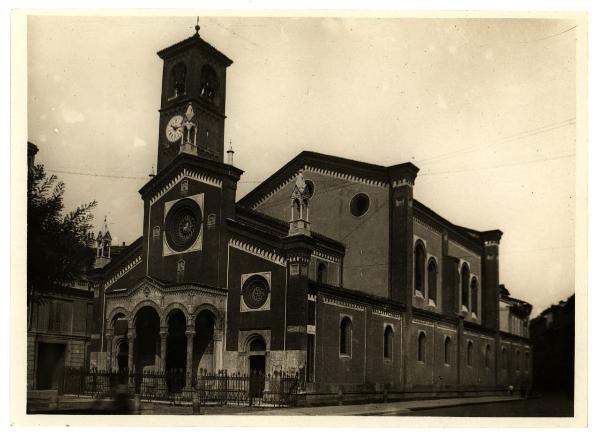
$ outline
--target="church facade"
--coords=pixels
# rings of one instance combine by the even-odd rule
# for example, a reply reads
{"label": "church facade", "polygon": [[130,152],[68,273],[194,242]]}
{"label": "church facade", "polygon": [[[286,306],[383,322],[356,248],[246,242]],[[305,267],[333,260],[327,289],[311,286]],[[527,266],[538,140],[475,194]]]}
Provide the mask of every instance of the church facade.
{"label": "church facade", "polygon": [[144,205],[143,235],[104,267],[97,280],[95,316],[100,323],[92,340],[90,359],[92,366],[114,370],[185,370],[189,378],[197,375],[200,370],[242,372],[301,371],[310,391],[343,386],[350,388],[369,386],[394,389],[469,389],[496,388],[529,380],[531,349],[527,336],[500,326],[501,297],[498,263],[501,230],[475,231],[452,223],[412,197],[419,169],[411,163],[380,166],[312,152],[302,152],[238,202],[235,189],[244,171],[233,165],[233,150],[224,151],[226,72],[232,61],[196,34],[157,53],[164,62],[156,175],[139,191]]}

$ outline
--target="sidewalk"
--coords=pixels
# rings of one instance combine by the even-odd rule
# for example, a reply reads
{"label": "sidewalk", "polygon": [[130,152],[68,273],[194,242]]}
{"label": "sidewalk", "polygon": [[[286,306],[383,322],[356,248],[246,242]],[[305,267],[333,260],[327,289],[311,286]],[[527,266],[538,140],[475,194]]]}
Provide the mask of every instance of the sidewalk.
{"label": "sidewalk", "polygon": [[239,415],[295,415],[302,416],[306,415],[317,416],[375,415],[381,415],[400,414],[417,410],[478,404],[505,402],[521,400],[519,396],[488,396],[485,397],[456,398],[404,401],[385,403],[376,403],[356,405],[286,408],[263,410],[250,412],[236,413]]}

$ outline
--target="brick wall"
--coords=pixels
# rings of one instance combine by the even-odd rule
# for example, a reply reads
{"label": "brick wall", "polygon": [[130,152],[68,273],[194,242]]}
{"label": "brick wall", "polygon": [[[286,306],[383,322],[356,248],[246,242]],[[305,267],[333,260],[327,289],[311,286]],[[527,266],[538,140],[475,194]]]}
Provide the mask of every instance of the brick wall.
{"label": "brick wall", "polygon": [[[343,268],[343,283],[344,287],[382,296],[388,296],[388,268],[387,264],[389,257],[389,193],[386,188],[343,180],[330,176],[305,170],[304,177],[315,184],[315,192],[310,201],[310,221],[312,230],[344,243],[346,247]],[[258,206],[256,210],[283,220],[289,220],[290,216],[289,198],[293,189],[293,182],[291,182]],[[353,216],[350,211],[350,202],[357,193],[366,193],[370,199],[370,207],[366,214],[360,217]]]}

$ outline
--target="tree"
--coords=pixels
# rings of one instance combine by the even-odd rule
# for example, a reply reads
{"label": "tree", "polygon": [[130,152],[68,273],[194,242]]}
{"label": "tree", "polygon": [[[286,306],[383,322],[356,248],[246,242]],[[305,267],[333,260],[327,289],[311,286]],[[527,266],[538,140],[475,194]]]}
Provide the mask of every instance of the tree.
{"label": "tree", "polygon": [[34,165],[28,171],[27,210],[27,268],[28,302],[36,301],[48,293],[69,285],[86,271],[92,265],[94,258],[94,251],[89,245],[93,216],[91,212],[96,205],[95,201],[79,206],[71,212],[63,214],[64,207],[63,200],[65,185],[54,175],[47,177],[43,165]]}

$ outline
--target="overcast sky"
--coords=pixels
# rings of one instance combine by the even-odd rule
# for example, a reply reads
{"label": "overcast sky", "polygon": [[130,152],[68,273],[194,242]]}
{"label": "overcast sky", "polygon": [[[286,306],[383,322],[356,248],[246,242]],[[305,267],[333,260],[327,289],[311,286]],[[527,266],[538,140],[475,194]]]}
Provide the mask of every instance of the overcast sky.
{"label": "overcast sky", "polygon": [[[234,143],[236,165],[245,171],[238,188],[238,199],[304,149],[384,165],[413,161],[421,170],[414,189],[414,197],[454,223],[479,230],[502,229],[500,281],[516,296],[534,304],[533,316],[574,292],[575,153],[575,23],[569,20],[254,18],[209,18],[200,18],[201,36],[235,61],[227,74],[226,140]],[[162,62],[155,52],[192,35],[196,17],[82,17],[29,17],[28,26],[28,137],[41,148],[36,159],[66,182],[65,208],[97,199],[96,232],[106,214],[114,241],[130,243],[142,234],[143,205],[138,192],[156,163]]]}

